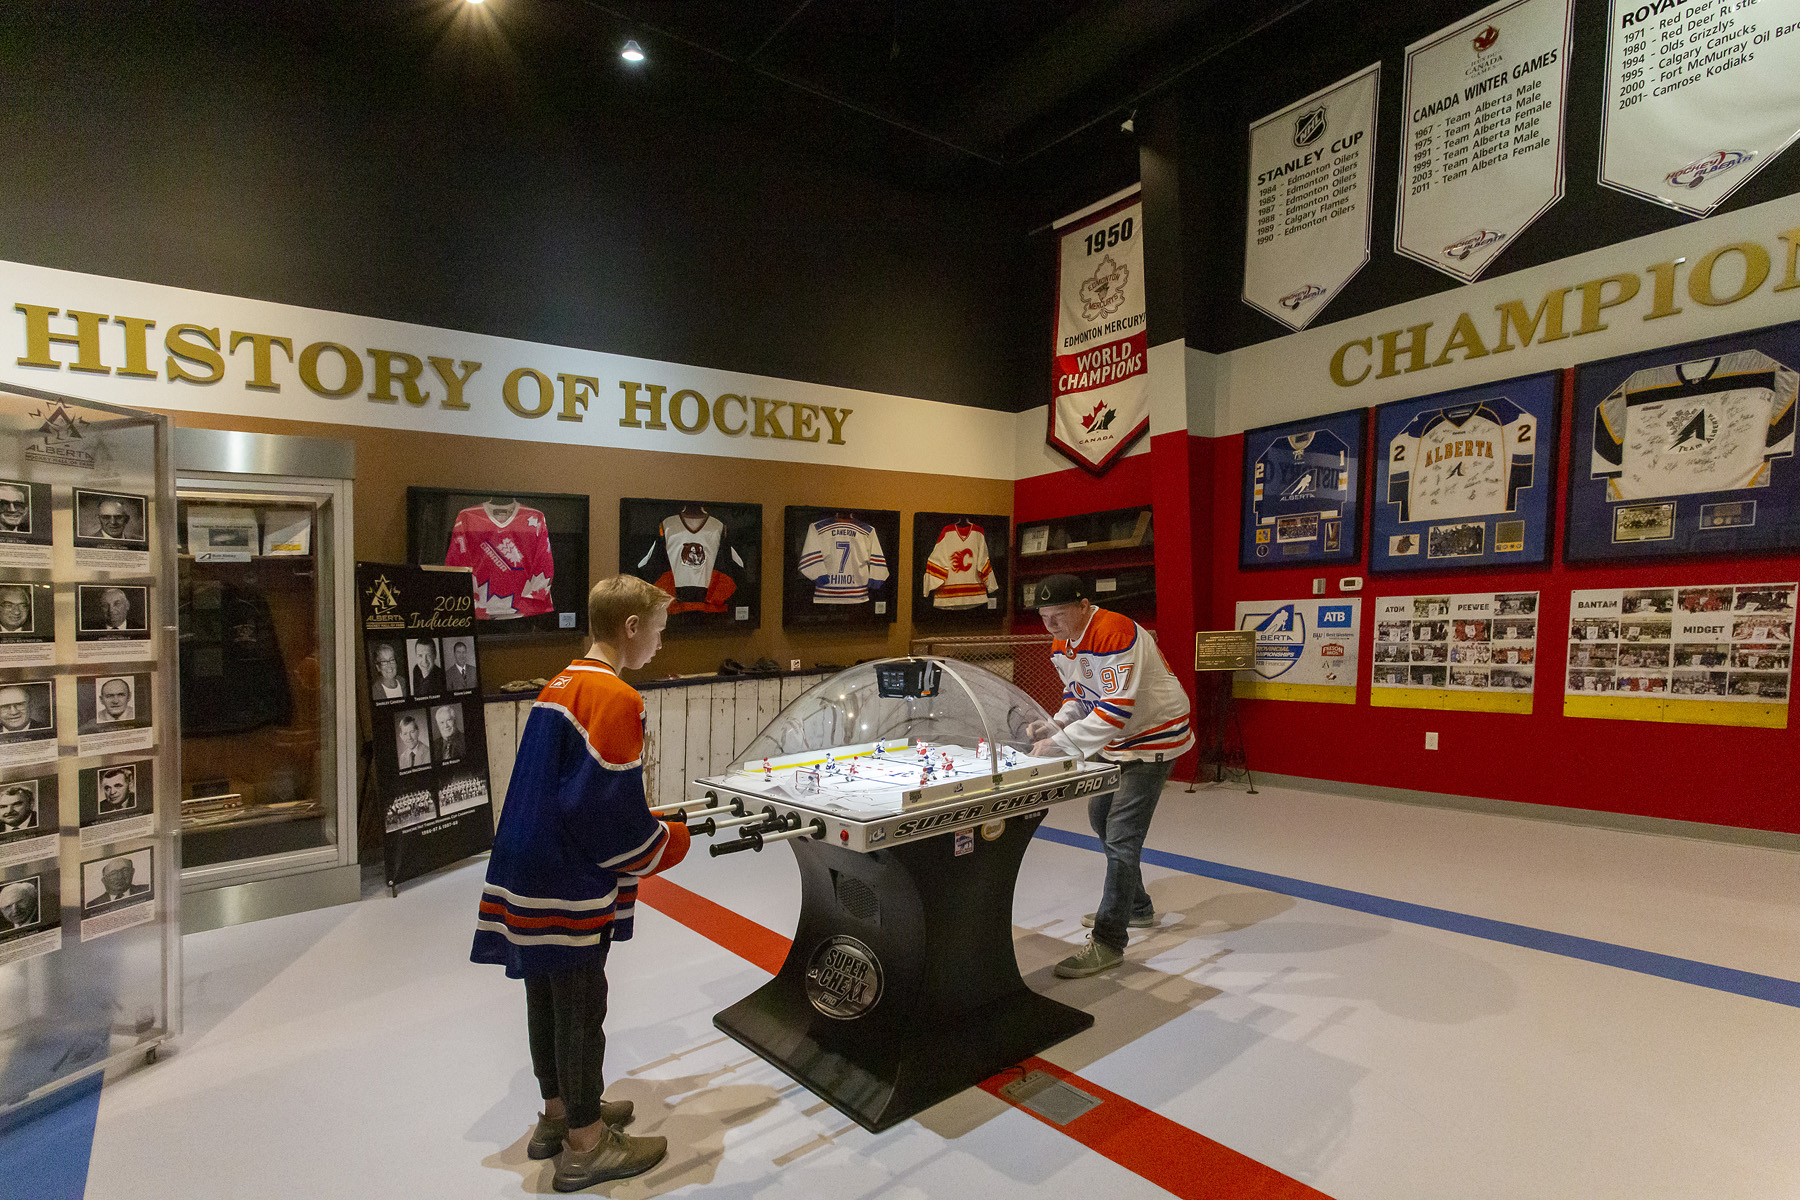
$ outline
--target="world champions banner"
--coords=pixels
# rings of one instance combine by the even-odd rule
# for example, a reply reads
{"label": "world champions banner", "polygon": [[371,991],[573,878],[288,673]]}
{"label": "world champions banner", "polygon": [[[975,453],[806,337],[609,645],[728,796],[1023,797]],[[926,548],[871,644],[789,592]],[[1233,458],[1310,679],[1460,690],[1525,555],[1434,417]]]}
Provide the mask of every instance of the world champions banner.
{"label": "world champions banner", "polygon": [[1142,245],[1142,203],[1131,198],[1063,230],[1059,246],[1059,283],[1053,355],[1054,368],[1047,443],[1089,471],[1100,475],[1149,428],[1148,352]]}
{"label": "world champions banner", "polygon": [[473,580],[468,569],[371,563],[356,564],[377,791],[363,802],[381,806],[388,887],[490,849],[494,832],[484,714],[476,655]]}

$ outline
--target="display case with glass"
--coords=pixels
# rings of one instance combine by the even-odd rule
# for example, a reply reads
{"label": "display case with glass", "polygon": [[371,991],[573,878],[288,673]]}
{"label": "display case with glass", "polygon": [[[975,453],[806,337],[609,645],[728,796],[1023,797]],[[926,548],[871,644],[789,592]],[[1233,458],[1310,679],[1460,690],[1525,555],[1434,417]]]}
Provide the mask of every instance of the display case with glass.
{"label": "display case with glass", "polygon": [[353,607],[350,532],[353,458],[346,442],[181,429],[177,437],[178,614],[183,760],[180,793],[183,883],[189,931],[354,899],[359,894],[354,815],[354,673],[350,629]]}

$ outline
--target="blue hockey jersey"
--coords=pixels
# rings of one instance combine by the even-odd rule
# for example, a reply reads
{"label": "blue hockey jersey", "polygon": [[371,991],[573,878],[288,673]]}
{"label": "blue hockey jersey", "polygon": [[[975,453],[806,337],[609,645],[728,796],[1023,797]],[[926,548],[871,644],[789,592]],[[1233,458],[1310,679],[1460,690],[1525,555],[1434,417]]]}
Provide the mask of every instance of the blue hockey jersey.
{"label": "blue hockey jersey", "polygon": [[1256,459],[1253,503],[1258,524],[1273,525],[1278,517],[1313,514],[1329,517],[1340,516],[1349,498],[1348,446],[1329,430],[1313,430],[1277,438]]}
{"label": "blue hockey jersey", "polygon": [[638,879],[675,866],[685,855],[691,840],[685,825],[659,821],[648,812],[642,766],[644,711],[640,696],[603,661],[579,658],[549,683],[536,699],[522,737],[493,847],[478,914],[471,960],[504,966],[511,977],[565,970],[578,965],[604,943],[609,927],[614,941],[630,938]]}

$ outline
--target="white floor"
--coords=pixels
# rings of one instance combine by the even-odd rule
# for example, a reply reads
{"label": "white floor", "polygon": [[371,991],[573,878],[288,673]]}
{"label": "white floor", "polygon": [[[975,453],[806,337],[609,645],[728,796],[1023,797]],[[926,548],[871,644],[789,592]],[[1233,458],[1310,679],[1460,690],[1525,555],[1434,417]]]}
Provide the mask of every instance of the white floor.
{"label": "white floor", "polygon": [[[1041,840],[1028,853],[1014,911],[1020,965],[1034,986],[1097,1014],[1096,1027],[1044,1057],[1340,1200],[1558,1197],[1699,1200],[1800,1198],[1800,1009],[1176,871],[1145,869],[1164,924],[1134,941],[1127,968],[1087,981],[1055,981],[1047,967],[1084,936],[1077,919],[1096,902],[1103,863],[1097,852]],[[521,986],[466,960],[482,862],[359,904],[187,938],[187,1030],[175,1054],[104,1088],[87,1193],[97,1198],[508,1196],[548,1191],[548,1168],[523,1156],[537,1095],[526,1062]],[[1800,855],[1268,788],[1166,793],[1149,845],[1195,858],[1792,980],[1800,979]],[[661,913],[640,910],[637,938],[611,960],[610,1095],[637,1101],[637,1131],[667,1134],[672,1154],[656,1171],[600,1190],[614,1196],[1135,1197],[1166,1192],[985,1093],[968,1093],[880,1136],[868,1134],[717,1033],[709,1018],[767,976]],[[792,933],[799,887],[790,855],[775,851],[716,860],[699,853],[670,878],[784,934]],[[1065,804],[1049,823],[1084,832],[1084,814]]]}

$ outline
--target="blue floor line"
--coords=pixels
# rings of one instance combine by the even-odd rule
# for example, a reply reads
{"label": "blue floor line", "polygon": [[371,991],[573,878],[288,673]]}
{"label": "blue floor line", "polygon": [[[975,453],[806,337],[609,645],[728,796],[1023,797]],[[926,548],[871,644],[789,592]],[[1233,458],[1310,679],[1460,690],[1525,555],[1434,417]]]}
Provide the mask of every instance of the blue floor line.
{"label": "blue floor line", "polygon": [[85,1193],[102,1084],[102,1075],[96,1074],[10,1116],[0,1125],[0,1162],[6,1165],[0,1173],[0,1200],[81,1200]]}
{"label": "blue floor line", "polygon": [[[1378,916],[1554,954],[1785,1005],[1800,1008],[1800,982],[1632,948],[1614,944],[1367,894],[1158,850],[1145,847],[1140,858],[1144,863]],[[1099,852],[1102,844],[1093,836],[1040,825],[1035,836],[1061,844]]]}

